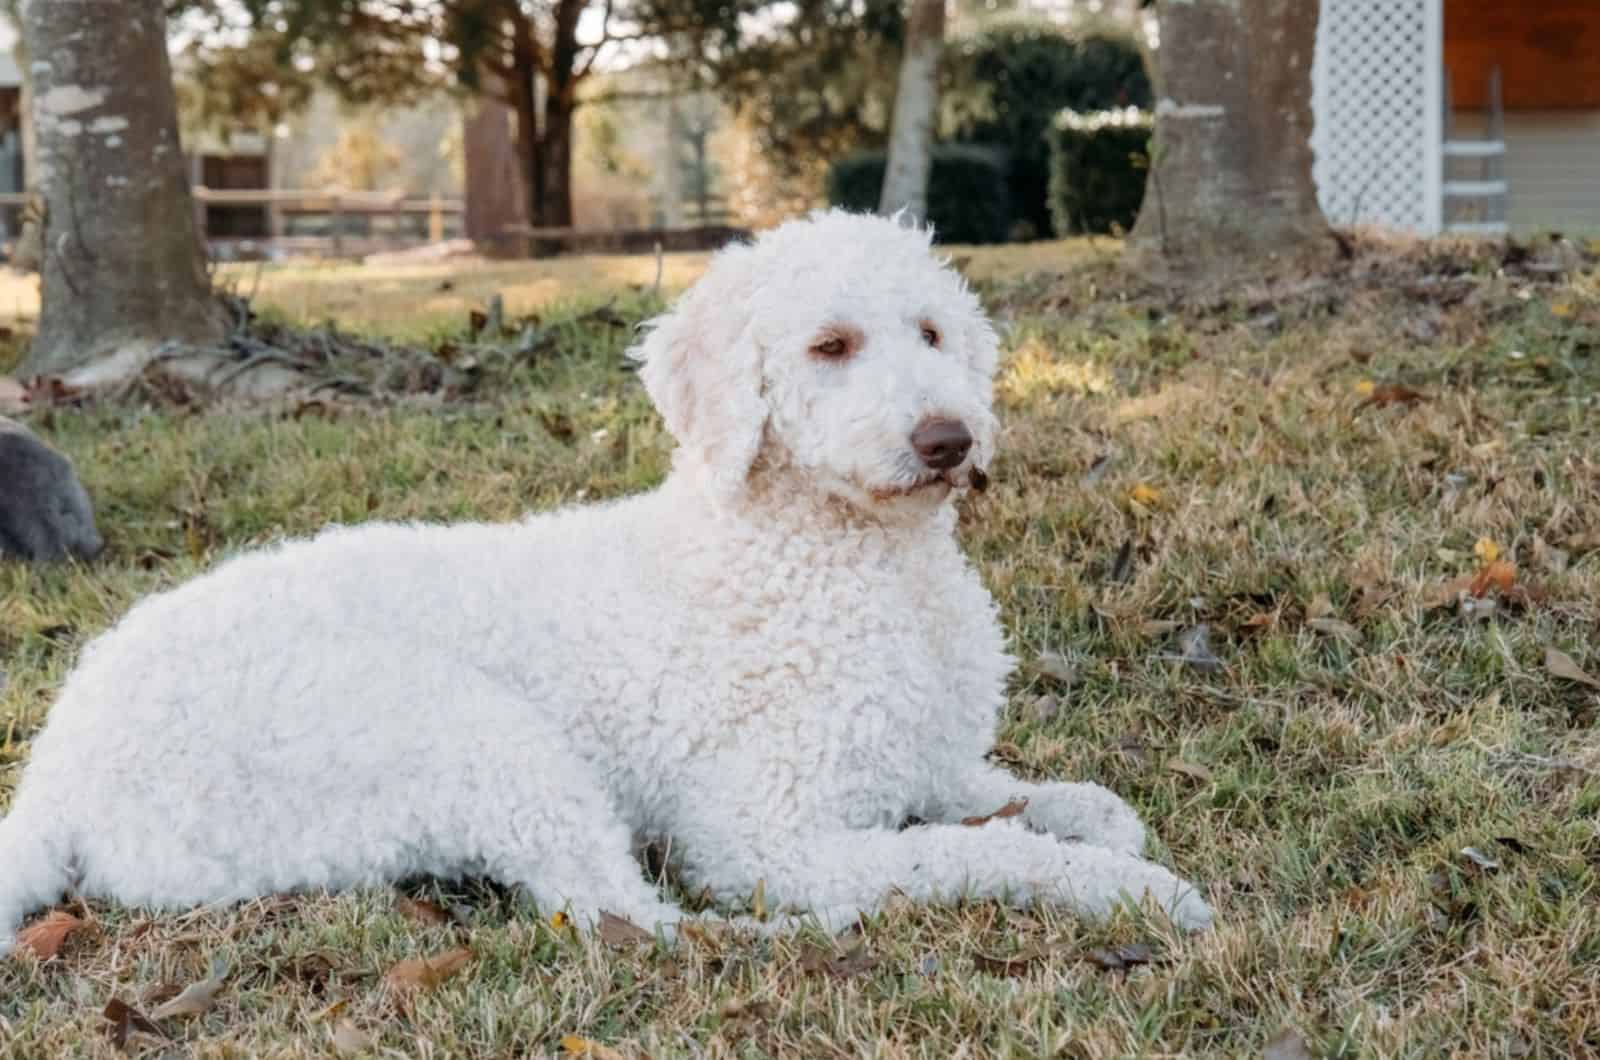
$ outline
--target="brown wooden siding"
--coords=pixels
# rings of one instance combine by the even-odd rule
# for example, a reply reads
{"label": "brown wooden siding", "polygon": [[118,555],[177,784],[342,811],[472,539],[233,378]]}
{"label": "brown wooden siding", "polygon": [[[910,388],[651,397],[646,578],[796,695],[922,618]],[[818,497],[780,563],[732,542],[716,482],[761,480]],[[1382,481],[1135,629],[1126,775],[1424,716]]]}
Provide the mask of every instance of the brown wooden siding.
{"label": "brown wooden siding", "polygon": [[1600,107],[1600,0],[1444,0],[1444,59],[1450,74],[1452,99],[1457,108],[1478,109],[1486,106],[1490,71],[1497,65],[1502,69],[1504,105],[1509,109],[1588,109]]}

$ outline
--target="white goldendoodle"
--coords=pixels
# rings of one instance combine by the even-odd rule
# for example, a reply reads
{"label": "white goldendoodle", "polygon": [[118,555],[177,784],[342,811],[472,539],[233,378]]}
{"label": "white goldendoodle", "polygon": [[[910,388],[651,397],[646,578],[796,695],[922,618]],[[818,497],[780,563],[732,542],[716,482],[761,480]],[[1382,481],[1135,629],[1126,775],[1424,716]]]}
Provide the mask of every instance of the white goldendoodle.
{"label": "white goldendoodle", "polygon": [[[341,529],[234,559],[180,589],[146,600],[86,649],[37,739],[0,836],[0,950],[11,946],[21,920],[71,887],[132,905],[175,908],[296,890],[376,884],[415,874],[492,876],[585,923],[605,910],[651,927],[685,918],[644,876],[634,851],[639,838],[669,837],[689,885],[736,902],[763,885],[770,902],[838,923],[896,891],[927,902],[975,896],[1063,902],[1090,915],[1148,895],[1185,928],[1206,926],[1212,914],[1193,888],[1141,856],[1145,830],[1125,802],[1096,784],[1025,783],[985,762],[1010,665],[993,602],[956,545],[953,495],[983,486],[997,427],[989,404],[997,341],[973,293],[930,253],[928,232],[889,220],[830,211],[792,222],[717,255],[702,280],[650,329],[637,351],[643,382],[680,446],[660,489],[621,502],[562,510],[509,525],[372,525]],[[971,828],[958,820],[992,810],[1025,796],[1024,814]]]}

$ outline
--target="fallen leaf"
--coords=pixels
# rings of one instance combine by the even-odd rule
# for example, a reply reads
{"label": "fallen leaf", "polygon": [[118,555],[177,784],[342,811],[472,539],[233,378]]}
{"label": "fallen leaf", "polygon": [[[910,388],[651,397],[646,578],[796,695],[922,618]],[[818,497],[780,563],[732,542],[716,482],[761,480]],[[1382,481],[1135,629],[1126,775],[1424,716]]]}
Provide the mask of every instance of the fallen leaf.
{"label": "fallen leaf", "polygon": [[1501,556],[1501,550],[1498,544],[1488,537],[1480,537],[1474,547],[1474,554],[1485,564],[1493,564]]}
{"label": "fallen leaf", "polygon": [[105,1005],[102,1015],[111,1024],[105,1031],[117,1049],[126,1049],[129,1037],[133,1034],[147,1035],[165,1042],[167,1037],[156,1024],[141,1012],[116,997]]}
{"label": "fallen leaf", "polygon": [[655,942],[655,936],[649,931],[620,916],[601,910],[597,933],[602,942],[608,945],[618,946],[642,943],[648,944]]}
{"label": "fallen leaf", "polygon": [[1514,564],[1499,559],[1488,562],[1473,578],[1470,589],[1473,596],[1484,597],[1492,587],[1502,594],[1510,593],[1516,584],[1517,570]]}
{"label": "fallen leaf", "polygon": [[575,1035],[564,1035],[561,1040],[562,1049],[570,1056],[587,1057],[593,1060],[625,1060],[624,1054],[604,1044]]}
{"label": "fallen leaf", "polygon": [[70,935],[86,924],[85,920],[64,911],[57,910],[51,912],[43,919],[19,931],[17,935],[17,948],[31,950],[39,960],[49,960],[57,955]]}
{"label": "fallen leaf", "polygon": [[562,931],[571,927],[571,918],[563,911],[558,911],[550,916],[549,921],[552,928],[558,931]]}
{"label": "fallen leaf", "polygon": [[1034,965],[1048,958],[1051,952],[1049,948],[1041,945],[1031,945],[1008,957],[994,957],[976,952],[973,957],[975,969],[982,973],[1005,977],[1014,977],[1024,975]]}
{"label": "fallen leaf", "polygon": [[1291,1028],[1282,1031],[1266,1044],[1263,1054],[1263,1060],[1313,1060],[1313,1055],[1302,1036]]}
{"label": "fallen leaf", "polygon": [[962,819],[960,823],[965,826],[972,827],[979,827],[997,819],[1005,819],[1015,817],[1023,813],[1028,803],[1028,798],[1014,798],[996,811],[985,815],[969,816]]}
{"label": "fallen leaf", "polygon": [[361,1054],[372,1050],[377,1042],[377,1035],[359,1029],[350,1019],[342,1019],[332,1031],[332,1043],[336,1053],[346,1056]]}
{"label": "fallen leaf", "polygon": [[1034,669],[1040,676],[1045,677],[1069,688],[1076,682],[1076,670],[1072,663],[1058,653],[1047,652],[1040,655],[1034,662]]}
{"label": "fallen leaf", "polygon": [[1359,630],[1349,623],[1336,618],[1326,617],[1311,618],[1306,624],[1310,628],[1318,632],[1352,642],[1359,642],[1361,638]]}
{"label": "fallen leaf", "polygon": [[1141,482],[1134,485],[1128,494],[1128,499],[1133,503],[1143,508],[1148,509],[1159,507],[1163,501],[1163,496],[1160,491],[1146,483]]}
{"label": "fallen leaf", "polygon": [[384,983],[393,990],[400,992],[415,990],[433,990],[456,973],[470,961],[473,955],[470,949],[463,947],[450,950],[430,958],[414,958],[399,962],[385,974]]}
{"label": "fallen leaf", "polygon": [[1254,632],[1275,627],[1278,620],[1278,613],[1274,612],[1258,612],[1253,614],[1240,625],[1240,629]]}
{"label": "fallen leaf", "polygon": [[1133,943],[1107,948],[1098,948],[1089,952],[1088,958],[1103,970],[1116,971],[1150,963],[1153,959],[1153,952],[1147,944]]}
{"label": "fallen leaf", "polygon": [[1223,664],[1212,652],[1209,645],[1209,625],[1202,623],[1193,627],[1179,637],[1180,659],[1185,664],[1206,672],[1218,672],[1225,668]]}
{"label": "fallen leaf", "polygon": [[1567,654],[1553,647],[1547,647],[1545,653],[1545,668],[1552,676],[1584,685],[1593,688],[1600,689],[1600,681],[1588,674]]}
{"label": "fallen leaf", "polygon": [[733,999],[724,1004],[720,1010],[720,1015],[726,1020],[751,1019],[762,1021],[770,1021],[778,1015],[777,1006],[770,1001],[760,999],[752,1000]]}
{"label": "fallen leaf", "polygon": [[190,985],[172,999],[151,1012],[150,1017],[154,1020],[203,1015],[213,1007],[217,993],[221,990],[229,972],[228,964],[219,958],[213,961],[208,978]]}
{"label": "fallen leaf", "polygon": [[1202,783],[1210,783],[1213,779],[1213,774],[1204,766],[1179,759],[1175,759],[1168,762],[1166,767],[1169,772],[1189,777]]}
{"label": "fallen leaf", "polygon": [[1312,620],[1327,617],[1332,615],[1336,612],[1327,593],[1318,593],[1306,607],[1306,618]]}
{"label": "fallen leaf", "polygon": [[1495,871],[1500,868],[1500,862],[1474,847],[1468,846],[1460,850],[1460,854],[1478,869],[1486,873]]}
{"label": "fallen leaf", "polygon": [[1141,623],[1139,629],[1142,636],[1153,639],[1164,637],[1182,628],[1182,623],[1170,620],[1151,619]]}
{"label": "fallen leaf", "polygon": [[414,899],[408,896],[401,895],[396,898],[396,910],[407,918],[428,925],[443,925],[451,922],[451,917],[444,909],[435,903],[424,899]]}
{"label": "fallen leaf", "polygon": [[1386,383],[1375,385],[1369,390],[1362,390],[1358,385],[1358,391],[1365,394],[1364,398],[1357,406],[1357,410],[1369,406],[1384,408],[1394,404],[1403,404],[1408,406],[1426,400],[1425,394],[1403,384]]}
{"label": "fallen leaf", "polygon": [[1549,308],[1552,315],[1562,319],[1567,319],[1575,316],[1575,309],[1573,304],[1569,301],[1559,301],[1551,304]]}
{"label": "fallen leaf", "polygon": [[1049,722],[1058,716],[1062,708],[1062,704],[1060,698],[1052,694],[1046,694],[1033,699],[1030,704],[1032,720],[1039,722]]}
{"label": "fallen leaf", "polygon": [[1364,379],[1354,383],[1354,389],[1357,394],[1365,398],[1370,398],[1375,391],[1377,384],[1372,380],[1368,379]]}
{"label": "fallen leaf", "polygon": [[822,974],[837,978],[849,978],[869,973],[877,967],[879,961],[867,953],[864,945],[859,943],[842,954],[834,952],[831,948],[808,943],[802,949],[799,959],[799,967],[807,974]]}

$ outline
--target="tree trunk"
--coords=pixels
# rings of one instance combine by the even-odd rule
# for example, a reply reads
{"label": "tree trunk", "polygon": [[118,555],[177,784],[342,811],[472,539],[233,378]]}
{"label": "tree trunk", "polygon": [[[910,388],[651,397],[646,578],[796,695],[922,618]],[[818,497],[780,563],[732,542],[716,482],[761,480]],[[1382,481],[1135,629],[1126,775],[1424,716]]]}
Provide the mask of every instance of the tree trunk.
{"label": "tree trunk", "polygon": [[74,381],[92,383],[129,375],[166,339],[202,344],[220,338],[223,322],[212,296],[199,243],[179,139],[162,0],[34,0],[24,5],[22,27],[32,59],[32,111],[37,140],[36,181],[45,201],[42,225],[42,308],[38,331],[21,371],[28,374],[73,374]]}
{"label": "tree trunk", "polygon": [[572,226],[574,213],[571,183],[573,126],[579,76],[578,57],[581,48],[577,40],[577,25],[589,0],[559,0],[555,8],[541,146],[544,175],[541,184],[541,223],[553,227]]}
{"label": "tree trunk", "polygon": [[476,100],[472,112],[464,119],[465,197],[465,235],[486,250],[503,249],[508,243],[504,232],[507,227],[526,220],[526,199],[523,190],[524,178],[511,128],[515,115],[511,108],[490,94],[483,94]]}
{"label": "tree trunk", "polygon": [[925,220],[934,122],[938,99],[937,78],[945,27],[945,0],[909,0],[905,48],[898,80],[885,175],[878,212],[889,215],[903,208],[918,221]]}
{"label": "tree trunk", "polygon": [[540,223],[549,227],[570,227],[573,223],[573,200],[571,184],[573,110],[569,102],[558,100],[553,91],[547,100],[539,161],[542,174],[540,182]]}
{"label": "tree trunk", "polygon": [[1297,254],[1331,248],[1327,223],[1318,204],[1311,169],[1311,67],[1320,6],[1312,0],[1162,0],[1156,121],[1147,191],[1128,249],[1137,264],[1181,273],[1221,265],[1258,262],[1270,254]]}

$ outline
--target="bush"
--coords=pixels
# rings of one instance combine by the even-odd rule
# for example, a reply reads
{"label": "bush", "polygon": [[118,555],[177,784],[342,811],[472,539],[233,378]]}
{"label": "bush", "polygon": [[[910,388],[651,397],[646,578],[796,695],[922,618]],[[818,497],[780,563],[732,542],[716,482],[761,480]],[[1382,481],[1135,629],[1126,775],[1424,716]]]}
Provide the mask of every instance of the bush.
{"label": "bush", "polygon": [[[1003,153],[980,145],[951,144],[934,146],[928,192],[928,217],[940,243],[995,243],[1007,241],[1011,225],[1006,159]],[[834,163],[829,172],[828,189],[830,204],[851,209],[869,211],[878,207],[886,164],[886,153],[880,150],[853,154]]]}
{"label": "bush", "polygon": [[1058,235],[1131,230],[1142,203],[1149,162],[1149,146],[1153,125],[1150,113],[1132,108],[1083,114],[1068,110],[1060,112],[1048,135],[1050,162],[1049,198],[1054,230]]}
{"label": "bush", "polygon": [[1009,153],[1011,202],[1015,221],[1043,234],[1051,230],[1049,195],[1050,159],[1046,137],[1056,114],[1065,109],[1087,112],[1113,108],[1152,106],[1152,91],[1137,42],[1120,28],[1104,26],[1067,31],[1047,22],[1013,21],[994,25],[955,43],[946,51],[941,130],[947,139],[1001,146]]}

